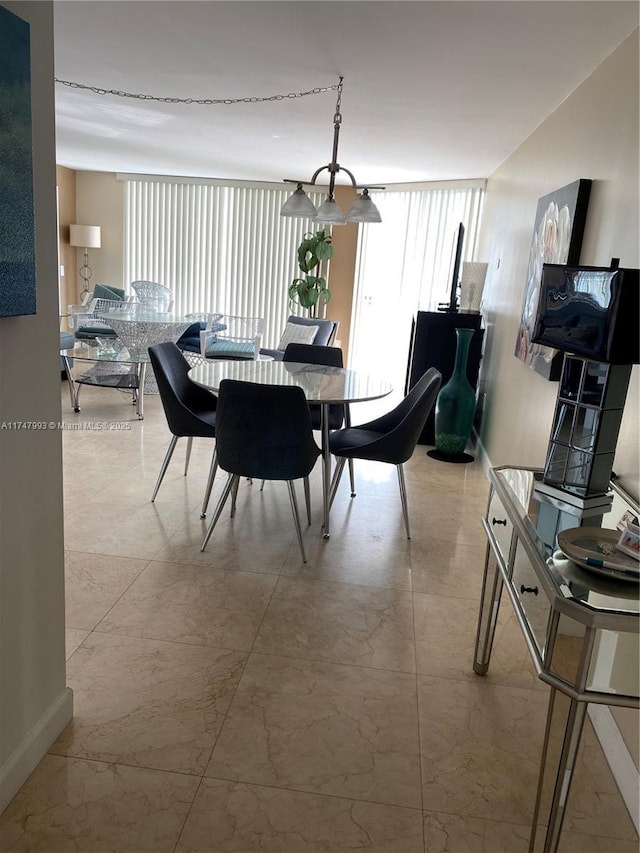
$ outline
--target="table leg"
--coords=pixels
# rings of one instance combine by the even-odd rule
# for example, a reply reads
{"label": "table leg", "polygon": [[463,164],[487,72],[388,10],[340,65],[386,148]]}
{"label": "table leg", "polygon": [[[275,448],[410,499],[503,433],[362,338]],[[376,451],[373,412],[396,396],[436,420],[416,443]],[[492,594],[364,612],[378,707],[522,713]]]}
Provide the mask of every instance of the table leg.
{"label": "table leg", "polygon": [[544,853],[557,853],[561,831],[588,704],[574,700],[551,687],[546,727],[539,775],[537,795],[530,838],[529,853],[540,850],[540,845],[536,846],[536,831],[538,826],[547,828],[543,849]]}
{"label": "table leg", "polygon": [[136,405],[136,411],[138,419],[142,420],[144,417],[143,405],[144,407],[144,385],[146,370],[146,363],[141,361],[138,365],[138,387]]}
{"label": "table leg", "polygon": [[487,545],[481,603],[478,622],[473,668],[477,674],[484,675],[488,670],[498,616],[503,583],[502,575],[496,559],[489,545]]}
{"label": "table leg", "polygon": [[331,457],[329,449],[329,405],[321,405],[321,442],[323,462],[323,539],[330,539],[329,508],[329,494],[331,479]]}
{"label": "table leg", "polygon": [[80,385],[75,382],[72,372],[68,356],[63,356],[64,365],[67,377],[71,403],[74,412],[80,412],[79,399]]}

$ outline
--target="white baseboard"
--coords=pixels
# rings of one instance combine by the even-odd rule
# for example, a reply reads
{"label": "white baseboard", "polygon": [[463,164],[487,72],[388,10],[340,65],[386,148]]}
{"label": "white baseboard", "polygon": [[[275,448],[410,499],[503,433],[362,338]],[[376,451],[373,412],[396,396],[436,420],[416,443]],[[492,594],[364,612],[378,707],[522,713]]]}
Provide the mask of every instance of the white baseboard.
{"label": "white baseboard", "polygon": [[597,737],[637,832],[640,832],[640,806],[638,796],[638,770],[617,726],[609,707],[605,705],[595,704],[589,704],[588,713]]}
{"label": "white baseboard", "polygon": [[67,686],[36,723],[25,735],[21,742],[0,768],[0,814],[2,813],[40,761],[56,738],[72,718],[73,712],[73,693]]}
{"label": "white baseboard", "polygon": [[479,435],[475,429],[472,430],[472,442],[479,460],[484,471],[488,479],[488,473],[492,466],[491,461],[488,455],[485,447]]}

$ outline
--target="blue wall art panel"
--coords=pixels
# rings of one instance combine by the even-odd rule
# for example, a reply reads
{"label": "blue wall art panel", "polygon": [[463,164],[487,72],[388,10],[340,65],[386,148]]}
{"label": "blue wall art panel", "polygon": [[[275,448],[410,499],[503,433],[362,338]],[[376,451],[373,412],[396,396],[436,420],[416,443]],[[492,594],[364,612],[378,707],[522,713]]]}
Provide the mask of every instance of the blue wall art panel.
{"label": "blue wall art panel", "polygon": [[30,25],[0,5],[0,316],[36,314],[35,224],[34,220],[30,76]]}

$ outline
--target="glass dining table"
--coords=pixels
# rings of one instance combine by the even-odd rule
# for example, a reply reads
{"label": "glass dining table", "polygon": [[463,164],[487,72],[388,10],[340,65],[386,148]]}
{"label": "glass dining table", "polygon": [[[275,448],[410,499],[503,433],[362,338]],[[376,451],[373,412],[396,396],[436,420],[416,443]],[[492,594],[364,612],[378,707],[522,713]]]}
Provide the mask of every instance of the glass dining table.
{"label": "glass dining table", "polygon": [[189,380],[216,393],[223,378],[272,385],[298,386],[303,389],[307,402],[321,404],[321,441],[323,465],[322,474],[323,496],[323,538],[328,539],[330,535],[329,504],[329,492],[331,480],[331,458],[329,450],[329,405],[334,404],[347,404],[370,401],[382,398],[391,393],[392,385],[387,381],[360,371],[314,364],[292,362],[252,360],[242,361],[211,361],[202,362],[188,372]]}

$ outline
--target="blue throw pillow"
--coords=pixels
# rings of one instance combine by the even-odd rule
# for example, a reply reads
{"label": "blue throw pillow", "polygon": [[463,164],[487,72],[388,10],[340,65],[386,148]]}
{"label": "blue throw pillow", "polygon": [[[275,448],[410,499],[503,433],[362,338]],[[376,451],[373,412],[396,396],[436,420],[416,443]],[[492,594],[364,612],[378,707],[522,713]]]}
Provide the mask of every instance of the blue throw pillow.
{"label": "blue throw pillow", "polygon": [[96,284],[94,288],[92,299],[100,299],[124,301],[125,297],[125,290],[101,284]]}

